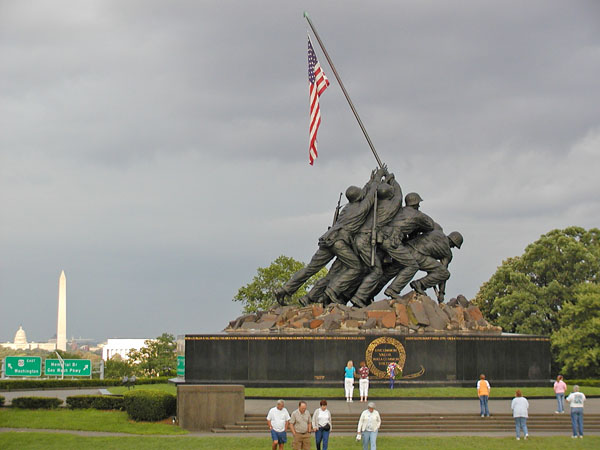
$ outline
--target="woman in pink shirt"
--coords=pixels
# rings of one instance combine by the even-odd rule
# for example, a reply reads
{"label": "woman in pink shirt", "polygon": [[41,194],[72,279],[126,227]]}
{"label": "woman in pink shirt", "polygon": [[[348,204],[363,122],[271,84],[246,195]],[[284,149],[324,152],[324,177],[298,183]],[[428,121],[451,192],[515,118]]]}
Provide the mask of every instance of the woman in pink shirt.
{"label": "woman in pink shirt", "polygon": [[558,409],[555,414],[564,413],[564,403],[565,391],[567,390],[567,386],[563,379],[563,375],[558,375],[556,382],[554,384],[554,391],[557,399]]}

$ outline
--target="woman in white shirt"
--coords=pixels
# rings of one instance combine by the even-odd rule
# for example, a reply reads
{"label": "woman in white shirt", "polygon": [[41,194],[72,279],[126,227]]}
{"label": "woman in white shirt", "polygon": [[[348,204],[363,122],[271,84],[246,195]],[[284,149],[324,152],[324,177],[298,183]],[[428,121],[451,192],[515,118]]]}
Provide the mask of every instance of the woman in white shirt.
{"label": "woman in white shirt", "polygon": [[375,409],[375,403],[369,401],[367,410],[363,411],[360,417],[357,430],[357,440],[363,439],[363,450],[368,450],[369,442],[372,450],[376,450],[376,441],[379,428],[381,424],[381,419],[379,413]]}
{"label": "woman in white shirt", "polygon": [[528,439],[528,431],[526,422],[528,417],[528,409],[529,405],[527,399],[522,396],[521,390],[516,390],[516,397],[512,400],[511,407],[515,423],[516,436],[516,440],[520,440],[520,430],[523,430],[524,439]]}
{"label": "woman in white shirt", "polygon": [[328,444],[329,434],[331,430],[331,414],[327,407],[327,400],[321,400],[320,407],[314,411],[312,419],[312,426],[316,433],[315,432],[316,446],[317,450],[321,450],[321,444],[323,445],[322,450],[328,450]]}

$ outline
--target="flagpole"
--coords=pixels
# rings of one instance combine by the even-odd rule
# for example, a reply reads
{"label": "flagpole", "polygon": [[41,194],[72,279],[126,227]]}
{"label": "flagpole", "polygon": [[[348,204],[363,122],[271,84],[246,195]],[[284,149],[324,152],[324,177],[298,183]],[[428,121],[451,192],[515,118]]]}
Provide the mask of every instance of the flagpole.
{"label": "flagpole", "polygon": [[369,145],[380,168],[384,166],[379,157],[371,140],[361,120],[355,107],[352,102],[336,69],[327,51],[307,12],[305,11],[303,14],[311,28],[337,80],[350,107],[355,116],[362,131]]}

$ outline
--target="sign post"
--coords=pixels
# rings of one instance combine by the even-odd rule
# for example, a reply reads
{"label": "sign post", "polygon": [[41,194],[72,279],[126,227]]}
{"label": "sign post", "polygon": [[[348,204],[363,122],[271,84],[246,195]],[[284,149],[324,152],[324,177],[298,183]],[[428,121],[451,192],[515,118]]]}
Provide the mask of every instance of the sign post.
{"label": "sign post", "polygon": [[42,373],[41,366],[41,357],[33,356],[16,357],[14,356],[7,356],[5,359],[5,376],[10,377],[40,377]]}
{"label": "sign post", "polygon": [[177,356],[177,376],[183,378],[185,377],[185,356]]}
{"label": "sign post", "polygon": [[72,376],[90,377],[92,372],[92,367],[91,360],[87,359],[63,359],[61,365],[61,361],[57,359],[45,359],[45,376]]}

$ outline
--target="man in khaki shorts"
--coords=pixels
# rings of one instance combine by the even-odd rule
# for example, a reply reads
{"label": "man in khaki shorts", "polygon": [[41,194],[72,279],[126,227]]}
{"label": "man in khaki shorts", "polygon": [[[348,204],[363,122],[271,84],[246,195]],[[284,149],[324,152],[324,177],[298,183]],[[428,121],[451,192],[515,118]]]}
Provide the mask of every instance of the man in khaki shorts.
{"label": "man in khaki shorts", "polygon": [[298,409],[292,412],[289,424],[294,437],[293,444],[293,450],[310,450],[311,442],[312,422],[310,413],[307,410],[307,403],[304,401],[300,401]]}

